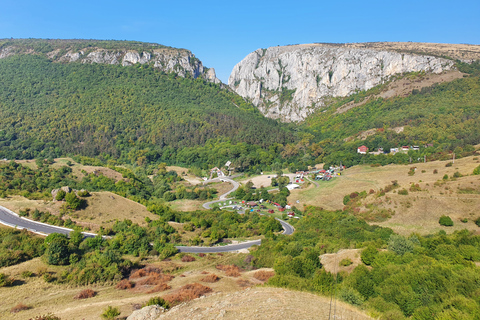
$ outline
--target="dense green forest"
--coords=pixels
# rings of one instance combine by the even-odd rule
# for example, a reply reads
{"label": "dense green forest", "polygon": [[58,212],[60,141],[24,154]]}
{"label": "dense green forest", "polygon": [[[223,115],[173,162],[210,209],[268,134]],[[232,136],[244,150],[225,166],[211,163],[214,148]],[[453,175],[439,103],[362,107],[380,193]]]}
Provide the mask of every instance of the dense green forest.
{"label": "dense green forest", "polygon": [[[259,267],[273,267],[277,274],[268,281],[271,285],[315,292],[335,297],[355,305],[374,311],[384,319],[402,319],[408,317],[415,319],[477,319],[480,315],[480,275],[474,262],[480,260],[480,236],[466,230],[447,235],[443,232],[428,236],[412,235],[408,238],[395,234],[389,229],[372,226],[345,212],[330,212],[309,206],[304,212],[305,216],[295,224],[296,232],[291,236],[279,236],[265,240],[253,253],[253,265]],[[338,251],[342,248],[365,248],[360,255],[364,265],[358,265],[351,274],[340,273],[336,276],[324,270],[318,258],[320,254]]]}
{"label": "dense green forest", "polygon": [[[147,65],[128,67],[112,65],[89,65],[78,63],[54,63],[43,57],[34,55],[18,55],[0,60],[0,74],[2,85],[0,89],[0,115],[3,121],[0,136],[1,149],[0,158],[10,158],[54,157],[67,154],[78,154],[94,156],[142,165],[153,162],[162,161],[200,165],[205,162],[200,148],[208,144],[224,143],[232,148],[230,154],[213,154],[209,148],[210,164],[223,165],[227,158],[237,161],[237,157],[266,152],[269,146],[294,141],[293,135],[277,122],[264,117],[251,105],[235,94],[203,79],[184,78],[171,74],[165,74]],[[251,164],[256,160],[254,156],[246,161],[240,162],[240,167]],[[184,148],[193,148],[193,152],[181,153]]]}

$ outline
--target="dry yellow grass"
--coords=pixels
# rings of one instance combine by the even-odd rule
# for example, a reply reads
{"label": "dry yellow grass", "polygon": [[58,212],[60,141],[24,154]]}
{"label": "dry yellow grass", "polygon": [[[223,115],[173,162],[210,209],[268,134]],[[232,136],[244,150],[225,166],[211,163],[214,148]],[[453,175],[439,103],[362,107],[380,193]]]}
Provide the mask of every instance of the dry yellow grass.
{"label": "dry yellow grass", "polygon": [[[341,176],[327,182],[319,181],[319,187],[305,190],[293,190],[288,199],[290,203],[298,206],[312,205],[332,210],[343,210],[343,197],[353,192],[369,191],[371,189],[377,191],[397,180],[400,186],[398,190],[406,187],[407,191],[412,183],[419,184],[423,191],[417,192],[410,192],[406,197],[393,192],[387,193],[388,200],[384,196],[379,208],[395,210],[395,215],[387,221],[377,224],[389,227],[402,234],[409,234],[413,232],[424,234],[444,230],[448,232],[465,228],[473,230],[478,230],[473,221],[480,209],[480,194],[458,194],[457,189],[467,186],[480,186],[480,176],[471,176],[459,178],[455,181],[450,181],[442,187],[435,187],[435,182],[439,180],[446,174],[450,177],[457,171],[464,175],[470,175],[480,163],[475,156],[455,160],[455,164],[449,167],[444,166],[450,161],[439,161],[406,165],[390,165],[382,167],[373,167],[365,165],[357,166],[345,170]],[[450,228],[442,227],[438,224],[439,217],[444,214],[451,216],[456,226]],[[409,167],[416,167],[416,173],[412,176],[408,175]],[[460,218],[469,218],[467,223],[460,222]],[[376,201],[373,195],[368,198],[371,203]],[[436,169],[438,174],[432,173]],[[450,190],[445,190],[446,186]],[[299,204],[295,204],[298,199]]]}
{"label": "dry yellow grass", "polygon": [[[358,265],[363,264],[360,257],[362,249],[343,249],[336,253],[328,254],[324,254],[320,256],[320,261],[324,267],[325,271],[332,273],[345,272],[351,273]],[[348,266],[341,266],[340,263],[344,259],[350,259],[352,262],[352,264]]]}
{"label": "dry yellow grass", "polygon": [[[100,226],[109,227],[113,225],[116,220],[122,221],[129,218],[133,222],[142,225],[146,225],[145,216],[153,220],[158,217],[145,209],[147,207],[130,200],[109,192],[93,192],[91,196],[86,198],[88,205],[85,209],[78,210],[70,214],[69,217],[81,225],[88,227],[92,230],[98,230]],[[17,213],[21,210],[28,208],[32,209],[36,208],[41,211],[48,211],[53,214],[59,214],[61,206],[63,202],[38,200],[30,200],[19,196],[15,196],[4,199],[0,199],[0,205],[5,207]]]}

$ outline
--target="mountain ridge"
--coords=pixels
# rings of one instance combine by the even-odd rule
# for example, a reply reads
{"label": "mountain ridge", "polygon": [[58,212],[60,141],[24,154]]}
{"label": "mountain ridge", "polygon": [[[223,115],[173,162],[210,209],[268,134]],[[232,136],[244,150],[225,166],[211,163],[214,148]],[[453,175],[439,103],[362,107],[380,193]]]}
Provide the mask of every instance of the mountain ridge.
{"label": "mountain ridge", "polygon": [[234,67],[228,81],[229,86],[239,94],[253,103],[267,117],[278,118],[285,122],[302,121],[310,114],[326,105],[331,97],[345,97],[358,92],[367,90],[391,80],[395,76],[413,72],[422,72],[438,74],[455,69],[455,61],[449,56],[469,62],[480,57],[480,46],[470,45],[452,45],[405,43],[359,43],[357,44],[304,44],[258,49],[248,55]]}

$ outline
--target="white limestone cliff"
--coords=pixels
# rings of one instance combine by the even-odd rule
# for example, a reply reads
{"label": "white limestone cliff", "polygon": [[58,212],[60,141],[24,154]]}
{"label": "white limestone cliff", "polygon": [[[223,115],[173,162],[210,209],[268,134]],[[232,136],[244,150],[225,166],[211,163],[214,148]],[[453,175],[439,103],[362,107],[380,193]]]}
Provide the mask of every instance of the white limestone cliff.
{"label": "white limestone cliff", "polygon": [[[216,83],[222,83],[217,77],[213,68],[204,68],[202,62],[193,55],[190,51],[182,49],[164,48],[154,49],[149,52],[141,52],[133,50],[119,50],[96,48],[88,48],[80,50],[70,50],[67,52],[61,53],[59,49],[54,50],[44,55],[55,62],[72,62],[107,64],[129,66],[137,64],[150,64],[155,68],[168,73],[175,72],[180,76],[184,77],[188,74],[195,78],[202,77],[209,81]],[[31,50],[22,50],[22,48],[14,46],[7,46],[0,49],[0,59],[19,54],[39,54]]]}
{"label": "white limestone cliff", "polygon": [[278,118],[284,121],[300,121],[304,119],[315,110],[322,107],[326,98],[331,97],[345,97],[358,91],[367,90],[384,82],[394,75],[410,72],[421,71],[437,73],[452,69],[454,65],[453,61],[432,56],[408,54],[378,50],[363,49],[317,44],[299,45],[259,49],[251,53],[235,66],[228,80],[228,85],[240,95],[250,100],[265,115],[272,118]]}

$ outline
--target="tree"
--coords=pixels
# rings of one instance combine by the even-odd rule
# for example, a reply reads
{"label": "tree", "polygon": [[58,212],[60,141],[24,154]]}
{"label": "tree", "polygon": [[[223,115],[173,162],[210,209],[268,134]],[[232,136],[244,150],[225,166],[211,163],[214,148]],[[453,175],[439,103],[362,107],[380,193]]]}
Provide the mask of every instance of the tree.
{"label": "tree", "polygon": [[444,216],[441,216],[439,220],[439,224],[443,226],[453,226],[454,224],[451,218],[448,216],[442,215]]}
{"label": "tree", "polygon": [[68,205],[71,209],[75,210],[79,209],[82,205],[84,200],[82,200],[75,195],[75,193],[71,192],[65,195],[65,199]]}
{"label": "tree", "polygon": [[120,314],[120,313],[117,307],[108,306],[101,315],[101,316],[103,319],[112,320],[119,316]]}
{"label": "tree", "polygon": [[[44,255],[47,263],[53,265],[65,265],[69,264],[70,248],[69,250],[68,241],[66,237],[59,237],[57,236],[47,243],[47,248]],[[47,239],[44,240],[47,241]]]}
{"label": "tree", "polygon": [[55,198],[55,200],[60,201],[61,201],[65,198],[66,194],[66,192],[62,190],[59,190]]}

